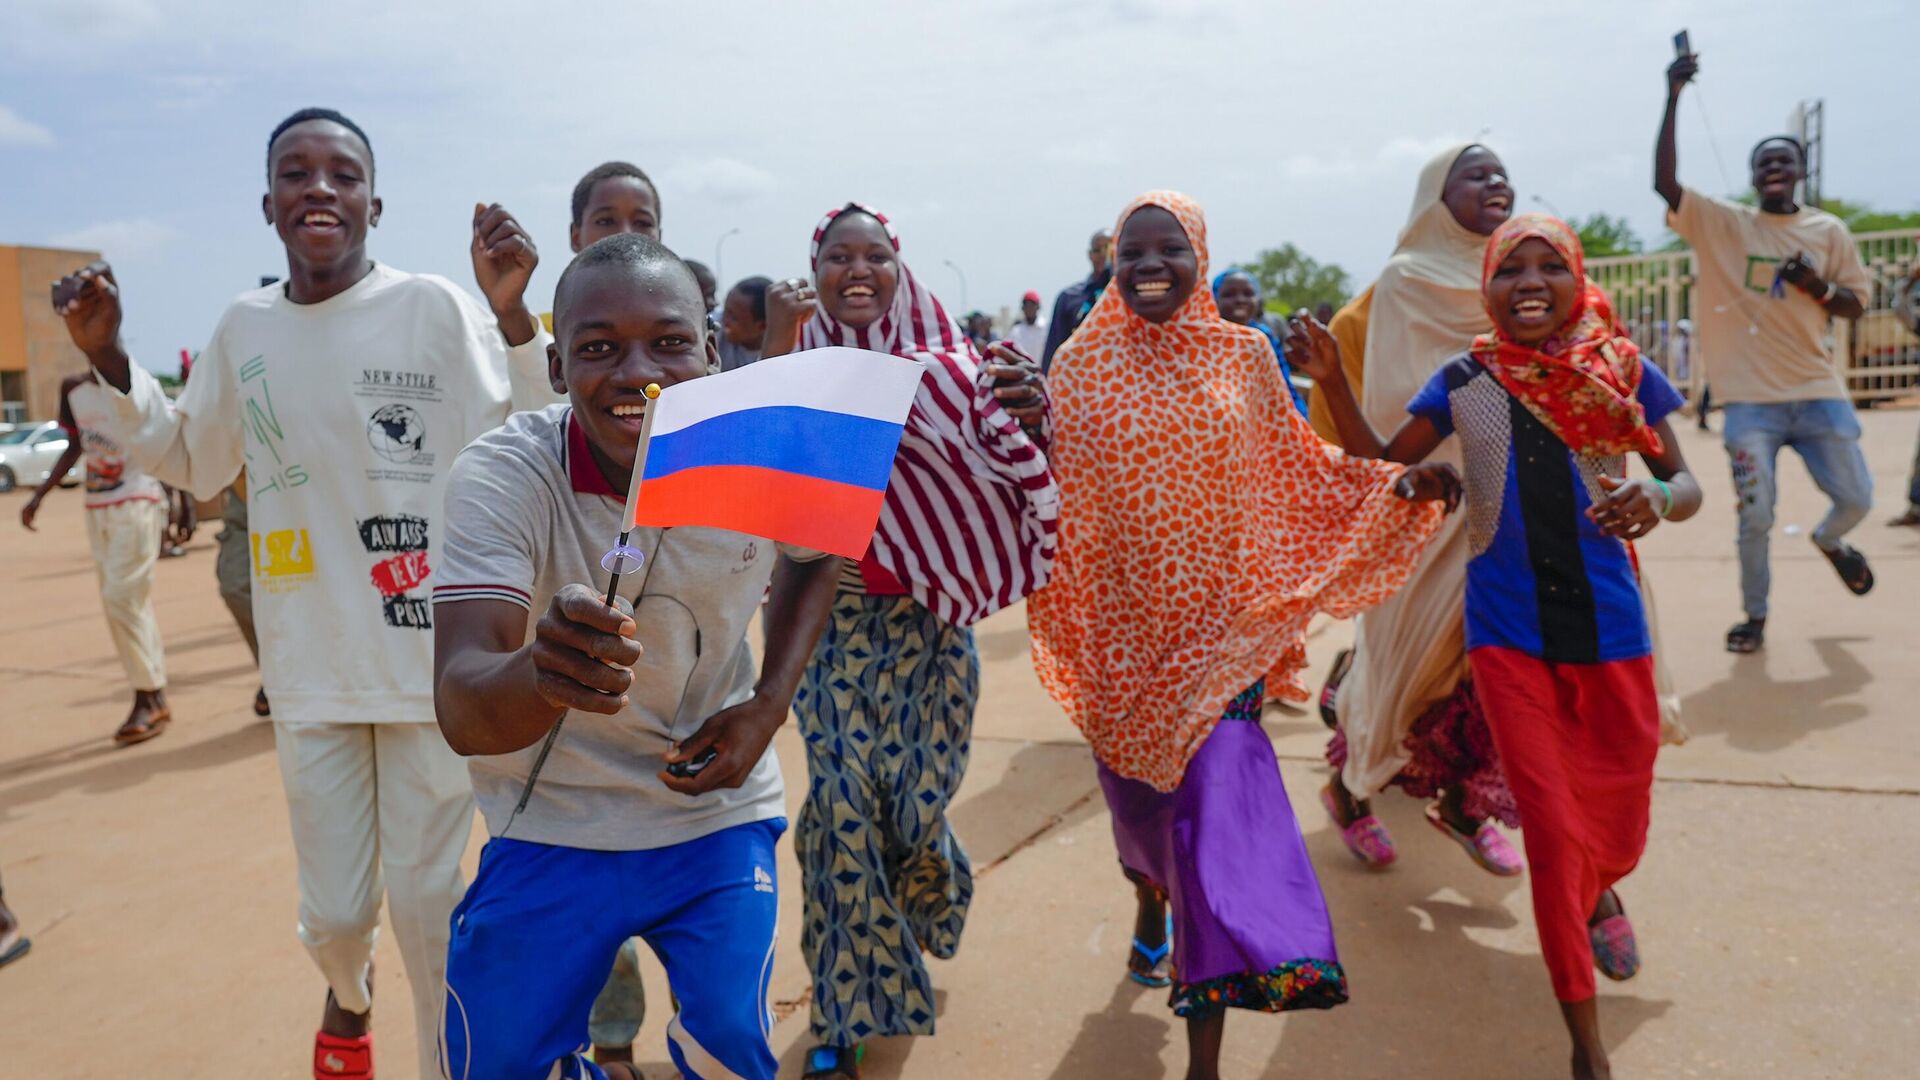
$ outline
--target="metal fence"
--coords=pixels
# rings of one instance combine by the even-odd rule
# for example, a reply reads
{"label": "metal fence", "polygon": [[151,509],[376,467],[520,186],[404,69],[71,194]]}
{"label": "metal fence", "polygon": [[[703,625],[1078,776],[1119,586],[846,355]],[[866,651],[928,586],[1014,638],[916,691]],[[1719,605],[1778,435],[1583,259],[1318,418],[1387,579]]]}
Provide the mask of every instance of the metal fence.
{"label": "metal fence", "polygon": [[[1867,310],[1859,321],[1832,320],[1828,342],[1835,355],[1842,358],[1847,385],[1855,400],[1866,404],[1920,388],[1920,339],[1893,309],[1896,292],[1920,264],[1919,238],[1910,230],[1854,234],[1872,284],[1868,295],[1861,298]],[[1643,350],[1692,398],[1697,396],[1703,376],[1697,343],[1679,324],[1681,320],[1693,321],[1695,271],[1692,251],[1682,251],[1588,259],[1587,272],[1611,297],[1617,315]]]}

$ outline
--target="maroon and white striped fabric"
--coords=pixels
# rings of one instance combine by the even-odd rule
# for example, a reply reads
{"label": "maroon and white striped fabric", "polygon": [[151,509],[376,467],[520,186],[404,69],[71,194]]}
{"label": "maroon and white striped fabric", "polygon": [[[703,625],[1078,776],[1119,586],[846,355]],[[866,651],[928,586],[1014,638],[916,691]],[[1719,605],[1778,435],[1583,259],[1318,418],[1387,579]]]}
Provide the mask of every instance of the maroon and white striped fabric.
{"label": "maroon and white striped fabric", "polygon": [[[922,362],[926,370],[899,448],[869,559],[894,576],[916,600],[950,623],[966,626],[1033,593],[1047,582],[1054,561],[1060,495],[1043,452],[998,402],[992,380],[963,331],[901,261],[897,287],[890,310],[868,327],[855,329],[818,310],[801,331],[799,350],[838,345],[890,353]],[[822,239],[835,218],[846,212],[867,213],[881,223],[897,253],[900,240],[885,216],[864,205],[850,203],[827,214],[813,233],[810,263],[817,269]]]}

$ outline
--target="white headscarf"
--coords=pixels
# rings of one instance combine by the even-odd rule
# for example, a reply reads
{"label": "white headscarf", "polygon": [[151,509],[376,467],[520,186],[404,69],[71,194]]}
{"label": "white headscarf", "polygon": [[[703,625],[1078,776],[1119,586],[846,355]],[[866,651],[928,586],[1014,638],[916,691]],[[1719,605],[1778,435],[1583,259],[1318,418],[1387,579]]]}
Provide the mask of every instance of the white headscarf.
{"label": "white headscarf", "polygon": [[1442,200],[1446,179],[1460,156],[1478,144],[1462,143],[1443,150],[1422,169],[1407,223],[1400,234],[1396,248],[1375,286],[1368,327],[1362,384],[1362,408],[1371,423],[1385,438],[1406,420],[1405,406],[1443,363],[1466,349],[1476,335],[1492,330],[1481,296],[1481,264],[1488,239],[1462,226]]}

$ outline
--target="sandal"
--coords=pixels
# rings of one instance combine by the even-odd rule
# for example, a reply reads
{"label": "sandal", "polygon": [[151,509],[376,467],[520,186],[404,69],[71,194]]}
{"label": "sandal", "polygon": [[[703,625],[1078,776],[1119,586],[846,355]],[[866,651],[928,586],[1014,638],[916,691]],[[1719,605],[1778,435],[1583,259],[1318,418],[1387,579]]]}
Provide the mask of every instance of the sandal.
{"label": "sandal", "polygon": [[271,716],[270,704],[263,686],[257,689],[252,705],[252,712],[258,717],[265,718]]}
{"label": "sandal", "polygon": [[1726,633],[1726,648],[1728,652],[1739,654],[1748,654],[1756,652],[1764,645],[1764,623],[1750,620],[1735,625]]}
{"label": "sandal", "polygon": [[30,952],[32,945],[31,940],[18,932],[17,928],[0,937],[0,969],[24,957]]}
{"label": "sandal", "polygon": [[1870,593],[1875,583],[1874,576],[1863,554],[1849,545],[1842,543],[1832,549],[1818,548],[1832,565],[1849,591],[1858,596]]}
{"label": "sandal", "polygon": [[1321,800],[1329,815],[1341,832],[1341,837],[1350,852],[1364,864],[1373,869],[1385,868],[1396,860],[1397,856],[1390,834],[1376,816],[1369,814],[1343,825],[1331,783],[1321,789]]}
{"label": "sandal", "polygon": [[1920,504],[1910,504],[1901,515],[1886,522],[1890,527],[1903,527],[1920,526]]}
{"label": "sandal", "polygon": [[1336,709],[1337,693],[1342,682],[1350,670],[1353,659],[1353,648],[1339,650],[1331,667],[1319,699],[1319,712],[1324,725],[1331,730],[1338,730],[1338,715]]}
{"label": "sandal", "polygon": [[1638,971],[1641,965],[1634,931],[1616,892],[1608,890],[1620,912],[1588,927],[1596,968],[1611,980],[1624,981],[1632,978]]}
{"label": "sandal", "polygon": [[1158,947],[1148,947],[1137,937],[1132,940],[1132,951],[1147,962],[1148,968],[1143,972],[1128,964],[1128,977],[1140,985],[1152,988],[1163,988],[1172,984],[1170,955],[1172,947],[1173,922],[1170,910],[1165,912],[1166,923],[1164,940]]}
{"label": "sandal", "polygon": [[144,723],[135,723],[135,717],[130,716],[113,735],[113,744],[118,747],[126,747],[147,741],[161,735],[171,720],[170,709],[148,710]]}
{"label": "sandal", "polygon": [[859,1080],[860,1074],[859,1064],[864,1056],[864,1044],[849,1048],[845,1047],[817,1046],[810,1051],[806,1059],[806,1069],[801,1080],[826,1080],[833,1077],[844,1077],[850,1080]]}
{"label": "sandal", "polygon": [[1497,876],[1506,877],[1518,876],[1524,871],[1524,862],[1511,844],[1490,821],[1482,821],[1474,833],[1468,834],[1461,832],[1445,819],[1437,802],[1425,807],[1425,817],[1435,828],[1461,846],[1475,863],[1488,872]]}
{"label": "sandal", "polygon": [[313,1074],[316,1080],[373,1080],[373,1053],[371,1032],[353,1039],[330,1034],[324,1031],[316,1031],[313,1058]]}

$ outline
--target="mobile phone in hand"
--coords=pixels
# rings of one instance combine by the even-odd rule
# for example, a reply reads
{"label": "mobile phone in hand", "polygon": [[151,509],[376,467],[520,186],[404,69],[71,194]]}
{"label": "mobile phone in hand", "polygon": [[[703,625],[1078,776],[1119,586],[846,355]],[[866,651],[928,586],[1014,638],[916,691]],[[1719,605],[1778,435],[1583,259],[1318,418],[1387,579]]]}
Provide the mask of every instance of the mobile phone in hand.
{"label": "mobile phone in hand", "polygon": [[684,779],[695,777],[713,762],[717,757],[717,751],[710,749],[697,757],[688,761],[669,764],[666,768],[666,772],[670,775]]}
{"label": "mobile phone in hand", "polygon": [[1677,58],[1684,58],[1692,54],[1689,32],[1684,29],[1673,36],[1673,41]]}

